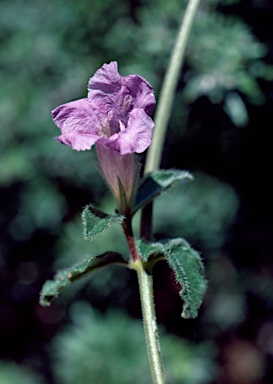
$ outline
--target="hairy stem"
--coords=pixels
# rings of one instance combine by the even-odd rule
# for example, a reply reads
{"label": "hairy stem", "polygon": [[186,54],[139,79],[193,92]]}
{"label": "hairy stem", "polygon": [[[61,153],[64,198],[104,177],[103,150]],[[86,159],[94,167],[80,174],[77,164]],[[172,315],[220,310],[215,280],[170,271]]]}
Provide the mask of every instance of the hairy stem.
{"label": "hairy stem", "polygon": [[175,92],[179,78],[181,68],[184,60],[186,47],[193,22],[200,0],[189,0],[174,47],[163,82],[161,92],[159,98],[159,102],[157,106],[155,117],[155,125],[152,143],[148,151],[144,173],[146,174],[154,171],[159,168],[163,149],[163,145],[170,116]]}
{"label": "hairy stem", "polygon": [[144,265],[136,245],[132,227],[131,215],[128,215],[122,225],[123,229],[128,245],[132,260],[131,267],[137,271],[139,286],[143,320],[147,348],[153,382],[155,384],[166,384],[164,370],[161,355],[158,334],[154,303],[152,275],[148,274],[144,267]]}
{"label": "hairy stem", "polygon": [[122,224],[123,229],[126,239],[128,246],[132,259],[133,262],[136,262],[141,259],[140,258],[136,247],[135,240],[132,227],[132,220],[131,216],[127,216]]}
{"label": "hairy stem", "polygon": [[155,384],[165,384],[166,382],[160,349],[157,326],[154,304],[153,291],[153,287],[152,276],[147,273],[143,267],[143,263],[139,263],[135,265],[135,269],[137,270],[139,285],[142,310],[143,320],[146,342],[150,365],[153,382]]}

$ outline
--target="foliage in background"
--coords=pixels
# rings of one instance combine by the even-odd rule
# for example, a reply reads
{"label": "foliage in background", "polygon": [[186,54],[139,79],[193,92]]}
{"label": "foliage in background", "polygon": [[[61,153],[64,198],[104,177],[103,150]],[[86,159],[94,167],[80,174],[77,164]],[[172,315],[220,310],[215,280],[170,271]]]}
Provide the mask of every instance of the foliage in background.
{"label": "foliage in background", "polygon": [[31,371],[27,369],[23,366],[15,363],[1,361],[0,364],[0,380],[1,384],[18,384],[19,382],[22,384],[44,384],[44,380],[38,375],[32,371]]}
{"label": "foliage in background", "polygon": [[[141,383],[146,384],[150,383],[150,378],[147,374],[149,368],[146,356],[146,349],[141,320],[132,320],[118,312],[108,312],[101,315],[97,313],[85,302],[75,302],[70,310],[73,323],[60,333],[53,343],[54,370],[60,384],[71,384],[77,382],[83,384],[87,384],[91,382],[98,382],[102,384],[128,384]],[[187,341],[181,340],[173,336],[169,336],[162,332],[161,341],[166,368],[167,381],[173,384],[183,383],[188,384],[208,384],[213,377],[215,367],[213,361],[214,351],[210,343],[201,343],[192,347]]]}

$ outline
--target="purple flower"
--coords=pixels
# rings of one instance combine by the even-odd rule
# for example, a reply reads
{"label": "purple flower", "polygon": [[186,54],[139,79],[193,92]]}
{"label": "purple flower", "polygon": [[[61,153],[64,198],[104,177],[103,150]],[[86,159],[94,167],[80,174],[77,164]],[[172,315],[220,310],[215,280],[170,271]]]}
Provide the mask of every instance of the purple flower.
{"label": "purple flower", "polygon": [[152,111],[155,104],[155,100],[152,87],[145,79],[138,75],[121,76],[118,72],[117,62],[112,62],[102,66],[89,81],[88,86],[88,97],[67,103],[60,106],[52,111],[52,116],[55,123],[60,129],[62,134],[56,139],[62,143],[70,146],[76,150],[89,150],[95,143],[104,145],[122,155],[133,153],[140,153],[147,149],[151,142],[154,124],[152,119],[148,116]]}

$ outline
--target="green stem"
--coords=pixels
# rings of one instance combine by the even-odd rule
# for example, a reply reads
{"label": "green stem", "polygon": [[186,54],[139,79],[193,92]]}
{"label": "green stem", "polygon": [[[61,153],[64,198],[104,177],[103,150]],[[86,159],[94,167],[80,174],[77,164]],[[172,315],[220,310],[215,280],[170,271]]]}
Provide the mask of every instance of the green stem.
{"label": "green stem", "polygon": [[131,216],[127,216],[122,225],[132,259],[131,268],[136,270],[138,277],[141,303],[143,320],[146,342],[153,382],[155,384],[166,384],[159,342],[153,295],[153,290],[152,275],[148,274],[144,267],[144,265],[136,245],[132,227]]}
{"label": "green stem", "polygon": [[153,140],[148,152],[144,172],[146,174],[154,171],[159,168],[163,149],[163,145],[170,116],[174,97],[181,69],[185,55],[185,50],[193,22],[200,0],[189,0],[181,25],[168,67],[164,79],[155,116],[155,126],[153,134]]}
{"label": "green stem", "polygon": [[153,382],[155,384],[165,384],[166,382],[160,349],[157,326],[154,303],[153,292],[153,287],[152,276],[147,273],[143,267],[142,262],[135,264],[135,268],[137,271],[138,279],[139,283],[140,295],[142,310],[143,320],[146,342],[150,365]]}

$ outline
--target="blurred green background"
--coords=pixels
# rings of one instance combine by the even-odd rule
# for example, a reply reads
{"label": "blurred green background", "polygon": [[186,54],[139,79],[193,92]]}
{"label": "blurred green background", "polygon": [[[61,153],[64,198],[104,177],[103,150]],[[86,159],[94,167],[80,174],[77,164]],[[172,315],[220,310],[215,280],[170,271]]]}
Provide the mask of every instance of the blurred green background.
{"label": "blurred green background", "polygon": [[[39,292],[44,281],[52,277],[57,269],[71,265],[89,254],[98,254],[107,250],[127,251],[120,227],[114,227],[92,243],[83,240],[79,213],[86,204],[92,203],[110,213],[114,212],[114,202],[95,166],[95,151],[75,152],[53,140],[59,133],[51,119],[50,111],[61,103],[86,96],[87,81],[103,63],[116,59],[121,74],[139,73],[152,84],[158,97],[163,77],[186,1],[168,0],[54,0],[0,0],[0,210],[0,384],[68,384],[72,383],[129,384],[151,383],[145,348],[136,278],[133,272],[114,267],[98,272],[69,288],[48,308],[39,307]],[[183,320],[180,316],[182,306],[178,294],[179,288],[168,268],[163,262],[156,265],[154,280],[156,305],[162,340],[162,350],[169,384],[268,384],[273,382],[273,316],[272,203],[271,168],[273,157],[272,145],[273,75],[273,6],[271,0],[202,0],[187,50],[187,57],[179,82],[162,161],[162,168],[174,167],[191,171],[195,177],[194,183],[178,186],[158,199],[155,205],[155,239],[183,236],[203,255],[209,287],[199,317],[194,320]]]}

